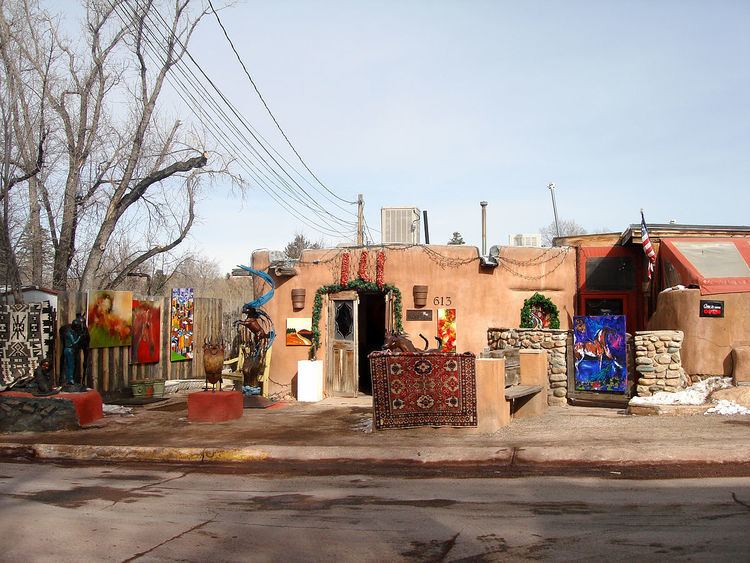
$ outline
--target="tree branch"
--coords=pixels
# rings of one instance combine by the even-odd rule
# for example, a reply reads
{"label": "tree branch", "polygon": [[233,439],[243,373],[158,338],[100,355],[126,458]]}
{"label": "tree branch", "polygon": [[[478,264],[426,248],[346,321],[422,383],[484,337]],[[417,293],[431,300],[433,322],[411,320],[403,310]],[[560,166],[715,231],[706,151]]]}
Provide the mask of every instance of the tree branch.
{"label": "tree branch", "polygon": [[150,174],[141,180],[134,186],[132,190],[122,197],[116,205],[117,209],[123,211],[128,207],[140,199],[149,187],[155,183],[165,179],[179,172],[186,172],[195,169],[204,167],[207,163],[207,153],[201,155],[187,160],[174,163],[169,166]]}

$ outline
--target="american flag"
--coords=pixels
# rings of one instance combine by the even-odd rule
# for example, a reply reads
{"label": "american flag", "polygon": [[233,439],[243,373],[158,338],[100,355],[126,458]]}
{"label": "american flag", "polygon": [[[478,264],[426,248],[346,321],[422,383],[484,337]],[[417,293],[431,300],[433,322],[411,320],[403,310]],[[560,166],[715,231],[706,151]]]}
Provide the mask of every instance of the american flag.
{"label": "american flag", "polygon": [[656,255],[649,236],[643,212],[641,211],[642,222],[641,223],[641,238],[644,252],[648,258],[648,279],[651,280],[656,260]]}

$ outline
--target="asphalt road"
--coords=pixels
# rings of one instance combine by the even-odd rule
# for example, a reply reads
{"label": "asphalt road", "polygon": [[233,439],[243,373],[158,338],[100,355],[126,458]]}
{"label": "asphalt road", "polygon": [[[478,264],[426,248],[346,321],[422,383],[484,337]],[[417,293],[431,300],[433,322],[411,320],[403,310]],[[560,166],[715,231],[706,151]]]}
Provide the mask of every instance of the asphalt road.
{"label": "asphalt road", "polygon": [[659,480],[604,479],[595,477],[441,478],[415,478],[351,475],[297,477],[200,472],[185,468],[105,466],[65,467],[49,464],[1,463],[0,468],[0,527],[3,537],[0,561],[413,561],[624,560],[629,559],[723,561],[747,560],[750,554],[750,477]]}

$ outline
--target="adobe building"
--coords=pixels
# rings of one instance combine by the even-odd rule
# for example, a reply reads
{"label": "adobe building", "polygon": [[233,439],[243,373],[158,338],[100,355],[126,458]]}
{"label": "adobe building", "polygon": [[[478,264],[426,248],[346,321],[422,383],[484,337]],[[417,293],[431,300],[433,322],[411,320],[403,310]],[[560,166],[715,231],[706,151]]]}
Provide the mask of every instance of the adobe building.
{"label": "adobe building", "polygon": [[555,238],[555,244],[574,247],[577,258],[577,284],[576,309],[581,315],[626,314],[628,333],[634,334],[638,331],[681,331],[684,335],[681,351],[682,368],[695,379],[701,376],[718,375],[732,376],[735,371],[732,351],[750,344],[750,227],[665,224],[648,224],[649,236],[657,255],[653,278],[649,281],[647,275],[647,259],[642,249],[641,224],[633,224],[621,234],[612,233]]}
{"label": "adobe building", "polygon": [[[263,307],[272,319],[278,336],[273,344],[268,393],[296,393],[297,361],[309,359],[310,346],[287,345],[284,332],[298,320],[312,319],[311,331],[320,336],[314,345],[316,359],[323,362],[326,394],[347,395],[370,391],[368,353],[383,348],[386,332],[403,330],[418,348],[426,347],[421,334],[430,348],[437,348],[438,318],[442,311],[451,310],[455,313],[455,351],[479,354],[487,347],[487,328],[494,326],[518,326],[524,301],[536,292],[542,293],[558,307],[561,329],[569,329],[575,311],[576,283],[576,252],[568,247],[535,248],[492,247],[488,256],[482,256],[476,247],[460,245],[387,245],[383,246],[305,250],[298,261],[290,262],[280,253],[257,251],[252,254],[252,268],[271,273],[276,285],[275,296]],[[268,290],[261,281],[256,280],[256,297]]]}
{"label": "adobe building", "polygon": [[[455,351],[479,354],[496,346],[498,337],[518,328],[524,301],[539,291],[559,309],[560,332],[570,337],[573,316],[625,315],[627,333],[632,336],[645,331],[666,331],[681,334],[681,370],[693,377],[734,374],[733,350],[750,343],[750,227],[650,224],[649,231],[657,256],[653,278],[647,279],[648,260],[642,248],[640,224],[634,224],[621,233],[606,233],[556,238],[551,248],[493,246],[484,257],[476,247],[457,245],[394,244],[378,246],[305,250],[299,261],[291,261],[279,252],[257,251],[252,255],[253,268],[269,272],[277,285],[275,296],[265,307],[279,336],[273,344],[268,393],[296,393],[297,361],[309,359],[310,345],[288,345],[284,337],[288,327],[307,326],[293,342],[313,341],[313,356],[322,363],[325,394],[348,395],[370,391],[367,355],[382,348],[386,333],[404,331],[418,348],[436,348],[439,316],[450,309],[455,316]],[[571,352],[559,340],[566,337],[532,334],[530,347],[558,348],[563,360],[550,356],[550,404],[564,404],[570,396]],[[637,394],[635,365],[629,366],[630,394]],[[256,279],[255,296],[268,290]],[[511,346],[521,347],[513,331]]]}

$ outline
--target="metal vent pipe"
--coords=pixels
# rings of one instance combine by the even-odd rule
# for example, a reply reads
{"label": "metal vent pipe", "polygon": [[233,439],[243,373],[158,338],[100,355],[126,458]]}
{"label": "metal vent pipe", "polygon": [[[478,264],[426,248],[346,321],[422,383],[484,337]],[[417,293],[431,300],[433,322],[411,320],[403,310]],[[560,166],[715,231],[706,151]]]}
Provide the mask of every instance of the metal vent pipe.
{"label": "metal vent pipe", "polygon": [[487,256],[486,247],[487,242],[486,237],[486,208],[489,202],[485,201],[481,201],[480,204],[482,208],[482,247],[481,256]]}

